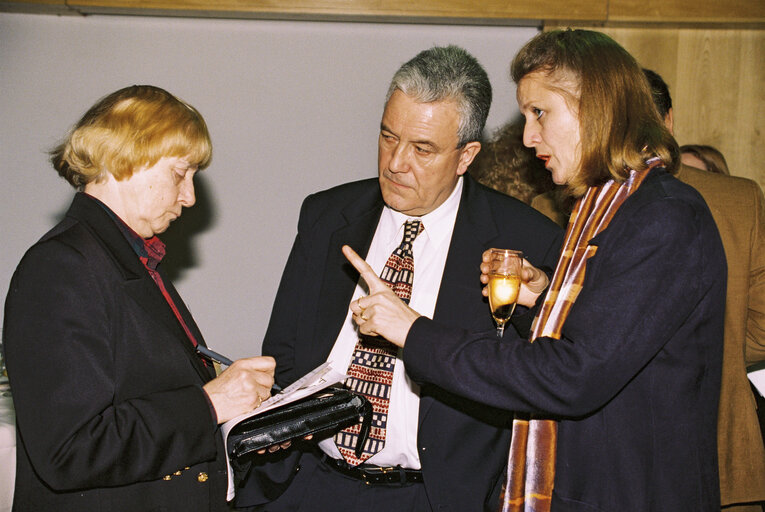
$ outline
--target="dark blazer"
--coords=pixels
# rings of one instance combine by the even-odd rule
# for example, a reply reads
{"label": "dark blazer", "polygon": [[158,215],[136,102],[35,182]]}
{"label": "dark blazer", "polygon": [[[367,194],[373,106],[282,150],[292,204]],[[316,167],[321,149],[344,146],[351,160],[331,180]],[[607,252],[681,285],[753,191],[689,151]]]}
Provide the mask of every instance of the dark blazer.
{"label": "dark blazer", "polygon": [[509,410],[546,413],[560,418],[552,511],[605,512],[712,512],[720,509],[715,432],[721,370],[726,281],[726,264],[722,244],[709,209],[696,191],[662,171],[655,170],[623,204],[608,227],[590,241],[598,250],[589,260],[582,289],[565,322],[560,340],[541,338],[530,344],[521,339],[510,339],[501,344],[484,334],[455,329],[420,317],[409,331],[403,355],[409,374],[417,381],[431,382],[466,397]]}
{"label": "dark blazer", "polygon": [[[276,358],[276,380],[282,385],[290,383],[326,360],[338,336],[359,276],[342,255],[341,246],[346,243],[365,256],[384,207],[377,178],[340,186],[308,197],[302,206],[297,235],[282,278],[263,346],[263,353]],[[418,444],[425,485],[433,510],[464,512],[495,508],[509,444],[508,414],[455,396],[433,386],[424,386],[421,391]],[[434,314],[435,319],[446,324],[491,333],[495,331],[486,301],[482,296],[479,265],[482,252],[489,247],[503,247],[523,250],[526,257],[539,266],[554,267],[561,244],[561,231],[554,223],[521,202],[480,185],[466,175],[463,192]],[[291,478],[299,452],[290,456],[292,465],[266,464],[253,470],[253,475],[238,492],[238,505],[252,505],[279,495],[280,485]]]}
{"label": "dark blazer", "polygon": [[[222,444],[211,407],[201,386],[215,375],[194,354],[191,344],[161,293],[113,220],[95,200],[78,193],[64,219],[26,253],[13,276],[6,303],[3,337],[17,420],[17,474],[13,509],[19,511],[99,511],[110,512],[227,510],[225,499],[226,478]],[[167,288],[196,340],[204,341],[191,316],[167,277],[162,275]]]}

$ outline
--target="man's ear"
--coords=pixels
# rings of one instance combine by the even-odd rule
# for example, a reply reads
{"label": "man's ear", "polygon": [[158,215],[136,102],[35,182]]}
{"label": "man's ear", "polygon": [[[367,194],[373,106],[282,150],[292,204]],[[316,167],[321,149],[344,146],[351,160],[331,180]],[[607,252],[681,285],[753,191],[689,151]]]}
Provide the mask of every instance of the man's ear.
{"label": "man's ear", "polygon": [[460,176],[464,174],[476,156],[480,151],[481,147],[481,143],[477,141],[467,143],[462,149],[460,154],[457,171],[457,175]]}
{"label": "man's ear", "polygon": [[670,107],[667,112],[667,113],[664,117],[664,123],[670,133],[670,134],[674,136],[674,119],[673,108]]}

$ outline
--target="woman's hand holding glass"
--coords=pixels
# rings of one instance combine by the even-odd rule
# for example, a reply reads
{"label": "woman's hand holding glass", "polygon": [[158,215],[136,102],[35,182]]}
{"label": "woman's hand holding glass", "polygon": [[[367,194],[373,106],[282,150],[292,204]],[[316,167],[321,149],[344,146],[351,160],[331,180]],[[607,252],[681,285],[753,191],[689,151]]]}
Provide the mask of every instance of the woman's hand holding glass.
{"label": "woman's hand holding glass", "polygon": [[[549,279],[546,273],[535,267],[525,259],[523,258],[521,272],[521,285],[516,303],[528,307],[533,307],[536,303],[538,298],[547,288],[549,283]],[[484,285],[488,285],[489,281],[489,275],[492,269],[491,262],[491,253],[492,249],[487,249],[482,256],[482,262],[480,268],[482,273],[480,279]],[[489,293],[488,286],[485,286],[482,292],[484,296],[488,297]]]}
{"label": "woman's hand holding glass", "polygon": [[489,265],[488,281],[488,296],[491,314],[495,321],[497,330],[497,336],[501,338],[503,334],[505,324],[513,314],[521,285],[521,272],[523,257],[522,252],[506,249],[489,249]]}

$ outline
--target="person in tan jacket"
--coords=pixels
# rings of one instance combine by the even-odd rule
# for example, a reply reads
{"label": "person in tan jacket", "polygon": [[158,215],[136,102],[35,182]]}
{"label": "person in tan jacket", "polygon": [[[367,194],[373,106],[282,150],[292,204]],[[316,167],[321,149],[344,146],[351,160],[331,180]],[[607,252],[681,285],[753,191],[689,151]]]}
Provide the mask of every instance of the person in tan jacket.
{"label": "person in tan jacket", "polygon": [[[682,164],[676,175],[678,179],[696,188],[708,204],[721,236],[727,259],[728,267],[722,383],[718,413],[718,448],[722,511],[728,512],[762,512],[765,501],[765,450],[757,416],[755,398],[746,376],[746,366],[765,360],[765,199],[759,186],[753,180],[708,172]],[[668,88],[659,75],[649,70],[644,70],[651,86],[656,104],[670,132],[673,132],[674,115]]]}

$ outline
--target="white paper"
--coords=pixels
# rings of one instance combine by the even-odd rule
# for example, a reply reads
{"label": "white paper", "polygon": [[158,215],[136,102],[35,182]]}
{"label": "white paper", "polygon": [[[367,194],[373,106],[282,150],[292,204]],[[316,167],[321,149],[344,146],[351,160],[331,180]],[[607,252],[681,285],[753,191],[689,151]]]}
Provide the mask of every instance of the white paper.
{"label": "white paper", "polygon": [[[334,384],[344,381],[348,376],[333,369],[328,361],[321,365],[264,402],[256,409],[232,419],[220,426],[226,452],[228,455],[227,444],[228,435],[232,428],[245,419],[261,414],[269,410],[277,408],[308,396]],[[227,501],[233,500],[235,492],[233,473],[228,456],[226,456],[227,463],[228,483]]]}
{"label": "white paper", "polygon": [[754,371],[747,373],[749,379],[755,387],[761,396],[765,397],[765,368]]}

